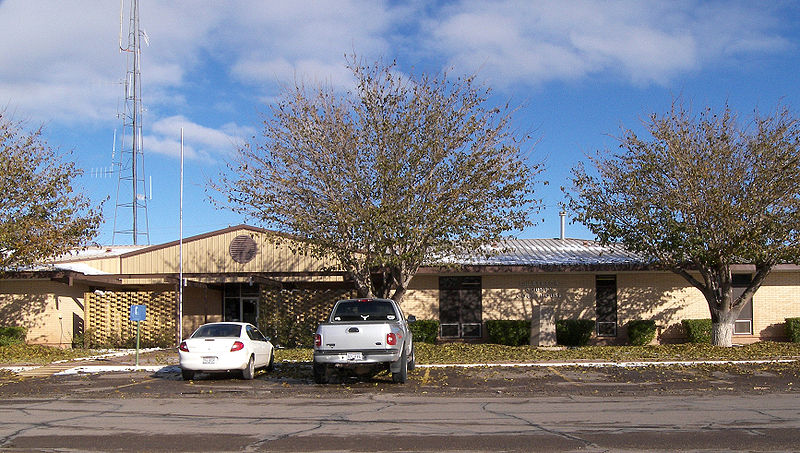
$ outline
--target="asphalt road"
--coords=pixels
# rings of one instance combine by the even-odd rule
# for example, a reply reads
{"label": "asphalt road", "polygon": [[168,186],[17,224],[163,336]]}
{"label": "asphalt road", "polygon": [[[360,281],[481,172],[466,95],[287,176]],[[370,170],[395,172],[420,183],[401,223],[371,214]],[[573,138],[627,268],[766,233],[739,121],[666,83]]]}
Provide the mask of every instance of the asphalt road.
{"label": "asphalt road", "polygon": [[540,451],[700,450],[795,451],[800,429],[800,395],[731,396],[700,398],[695,397],[603,398],[594,397],[496,398],[421,397],[374,394],[348,398],[212,399],[194,397],[157,399],[142,398],[94,399],[13,399],[0,401],[0,433],[3,451],[458,451]]}
{"label": "asphalt road", "polygon": [[0,379],[0,450],[5,451],[637,451],[796,451],[800,422],[800,365],[794,363],[772,364],[587,369],[583,367],[479,368],[417,368],[406,385],[395,385],[385,376],[366,381],[343,378],[339,383],[321,386],[312,383],[308,364],[283,364],[274,372],[260,374],[253,382],[208,375],[187,383],[173,367],[158,373],[139,372],[23,378],[5,373]]}

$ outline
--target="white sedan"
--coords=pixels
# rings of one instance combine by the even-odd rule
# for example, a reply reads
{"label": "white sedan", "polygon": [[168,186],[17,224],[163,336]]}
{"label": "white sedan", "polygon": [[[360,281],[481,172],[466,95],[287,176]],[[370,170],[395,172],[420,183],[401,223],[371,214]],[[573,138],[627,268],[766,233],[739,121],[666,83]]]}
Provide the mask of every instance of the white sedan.
{"label": "white sedan", "polygon": [[253,379],[256,369],[264,368],[270,371],[273,367],[274,359],[274,348],[270,341],[253,324],[237,322],[221,322],[202,325],[188,338],[182,341],[179,346],[180,364],[183,380],[192,380],[196,372],[204,372],[209,373],[239,371],[244,379]]}

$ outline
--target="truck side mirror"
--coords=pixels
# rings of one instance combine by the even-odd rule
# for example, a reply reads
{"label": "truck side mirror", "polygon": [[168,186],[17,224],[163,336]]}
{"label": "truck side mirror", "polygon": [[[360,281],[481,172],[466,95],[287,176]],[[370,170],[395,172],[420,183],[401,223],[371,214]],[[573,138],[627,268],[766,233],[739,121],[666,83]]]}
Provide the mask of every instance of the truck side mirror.
{"label": "truck side mirror", "polygon": [[412,323],[417,321],[416,317],[414,315],[409,315],[408,318],[408,322]]}

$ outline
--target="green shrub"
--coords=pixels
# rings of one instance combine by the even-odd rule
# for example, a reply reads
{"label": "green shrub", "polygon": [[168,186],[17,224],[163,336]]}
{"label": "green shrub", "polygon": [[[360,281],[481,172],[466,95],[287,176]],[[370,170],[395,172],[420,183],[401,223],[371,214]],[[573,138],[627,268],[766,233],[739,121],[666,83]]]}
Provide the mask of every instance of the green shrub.
{"label": "green shrub", "polygon": [[17,344],[21,344],[25,342],[27,332],[26,328],[22,327],[14,326],[9,326],[7,327],[0,327],[0,346],[7,346]]}
{"label": "green shrub", "polygon": [[88,345],[88,339],[91,338],[91,333],[87,331],[82,332],[77,332],[73,333],[72,346],[73,349],[85,349]]}
{"label": "green shrub", "polygon": [[583,346],[587,345],[595,328],[595,321],[588,319],[566,319],[556,321],[556,338],[558,344],[568,346]]}
{"label": "green shrub", "polygon": [[654,320],[633,320],[628,322],[627,329],[628,340],[631,345],[640,346],[648,345],[655,338],[657,330],[656,325]]}
{"label": "green shrub", "polygon": [[526,320],[487,320],[486,325],[489,344],[490,343],[512,346],[519,346],[528,345],[530,340],[530,321]]}
{"label": "green shrub", "polygon": [[277,316],[263,317],[259,320],[259,324],[266,336],[270,337],[272,343],[276,346],[285,348],[308,347],[313,346],[315,332],[320,321],[316,319],[310,318],[299,320],[294,315]]}
{"label": "green shrub", "polygon": [[412,333],[414,342],[419,343],[426,343],[435,344],[438,337],[439,323],[437,320],[417,320],[408,324]]}
{"label": "green shrub", "polygon": [[168,348],[176,346],[176,332],[168,328],[166,328],[156,332],[152,332],[147,338],[144,337],[140,338],[140,348]]}
{"label": "green shrub", "polygon": [[786,331],[790,341],[796,343],[800,343],[800,318],[786,318]]}
{"label": "green shrub", "polygon": [[712,323],[711,319],[689,319],[680,321],[687,333],[688,342],[698,344],[710,344],[712,337]]}

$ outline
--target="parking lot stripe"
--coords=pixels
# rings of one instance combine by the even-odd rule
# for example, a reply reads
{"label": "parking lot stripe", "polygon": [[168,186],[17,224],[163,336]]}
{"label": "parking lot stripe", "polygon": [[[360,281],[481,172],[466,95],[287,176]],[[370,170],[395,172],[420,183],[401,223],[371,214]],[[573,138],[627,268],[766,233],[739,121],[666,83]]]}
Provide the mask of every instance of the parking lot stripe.
{"label": "parking lot stripe", "polygon": [[555,368],[551,367],[546,368],[566,381],[569,382],[574,383],[575,381],[567,377],[563,374],[558,371]]}
{"label": "parking lot stripe", "polygon": [[422,378],[421,386],[422,385],[426,385],[428,381],[430,374],[430,367],[429,367],[425,369],[425,372]]}

